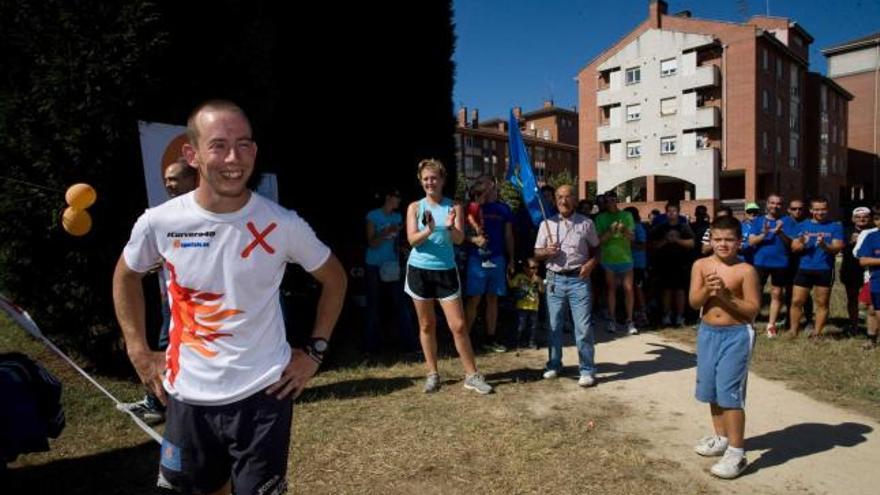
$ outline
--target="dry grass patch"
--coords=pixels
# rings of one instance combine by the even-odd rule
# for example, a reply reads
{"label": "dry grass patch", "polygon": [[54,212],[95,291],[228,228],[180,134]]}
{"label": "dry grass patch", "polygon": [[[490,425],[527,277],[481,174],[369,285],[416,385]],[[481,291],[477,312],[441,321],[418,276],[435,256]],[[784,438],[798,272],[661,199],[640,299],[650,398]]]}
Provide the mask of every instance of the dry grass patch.
{"label": "dry grass patch", "polygon": [[[689,493],[708,493],[704,484],[682,477],[676,463],[649,458],[643,453],[650,446],[646,439],[614,433],[615,419],[628,413],[624,406],[598,398],[569,379],[546,382],[540,380],[541,353],[526,353],[522,356],[511,354],[482,356],[479,363],[491,382],[498,385],[496,394],[484,398],[461,388],[459,361],[448,359],[441,363],[441,375],[447,380],[439,393],[426,395],[421,392],[423,368],[420,364],[334,370],[321,375],[296,409],[291,472],[296,493],[505,493],[603,493],[628,494],[680,492],[685,485]],[[372,385],[371,391],[358,387],[363,381]]]}

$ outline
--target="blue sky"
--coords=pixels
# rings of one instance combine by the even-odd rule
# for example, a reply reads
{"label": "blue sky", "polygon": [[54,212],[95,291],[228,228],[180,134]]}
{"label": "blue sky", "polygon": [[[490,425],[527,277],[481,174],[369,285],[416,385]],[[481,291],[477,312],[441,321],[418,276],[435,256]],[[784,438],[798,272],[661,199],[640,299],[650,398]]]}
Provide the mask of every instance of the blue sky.
{"label": "blue sky", "polygon": [[[525,111],[539,108],[545,98],[553,98],[557,106],[571,108],[577,105],[575,75],[593,58],[644,20],[647,14],[649,0],[454,0],[454,17],[457,41],[454,59],[457,65],[453,100],[456,110],[462,105],[479,109],[481,121],[495,116],[505,118],[511,106],[522,106]],[[822,48],[880,31],[880,0],[668,0],[669,14],[689,9],[694,17],[740,22],[753,15],[766,13],[768,5],[770,15],[794,19],[815,38],[810,54],[810,70],[825,73],[825,60],[821,53]]]}

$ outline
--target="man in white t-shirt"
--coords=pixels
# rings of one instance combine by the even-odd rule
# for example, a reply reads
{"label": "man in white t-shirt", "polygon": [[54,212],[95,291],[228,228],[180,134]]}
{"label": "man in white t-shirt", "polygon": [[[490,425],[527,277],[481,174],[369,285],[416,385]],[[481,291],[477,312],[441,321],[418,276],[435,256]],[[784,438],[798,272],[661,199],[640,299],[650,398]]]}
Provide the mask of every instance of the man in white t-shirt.
{"label": "man in white t-shirt", "polygon": [[[228,494],[234,485],[236,493],[284,493],[293,401],[318,369],[344,300],[346,277],[339,262],[298,215],[248,190],[246,184],[254,168],[257,149],[248,118],[236,104],[219,100],[202,104],[188,119],[188,143],[183,148],[185,158],[201,175],[198,189],[146,211],[137,221],[115,270],[113,291],[117,317],[125,338],[128,354],[140,378],[168,406],[160,465],[160,484],[187,492]],[[298,263],[322,285],[312,337],[306,349],[291,349],[286,342],[278,292],[287,263]],[[166,352],[151,352],[146,342],[141,278],[158,261],[163,259],[169,274],[167,283],[171,315],[170,342]]]}

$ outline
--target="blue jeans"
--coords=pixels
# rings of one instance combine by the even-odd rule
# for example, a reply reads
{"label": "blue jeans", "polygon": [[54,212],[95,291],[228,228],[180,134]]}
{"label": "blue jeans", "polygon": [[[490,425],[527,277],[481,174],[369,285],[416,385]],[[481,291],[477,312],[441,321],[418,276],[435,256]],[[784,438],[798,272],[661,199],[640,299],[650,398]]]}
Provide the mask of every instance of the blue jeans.
{"label": "blue jeans", "polygon": [[536,342],[536,339],[539,326],[538,310],[531,310],[517,309],[517,324],[516,347],[527,342]]}
{"label": "blue jeans", "polygon": [[562,370],[562,342],[563,327],[566,314],[570,311],[574,324],[574,331],[579,360],[579,371],[581,376],[591,376],[595,374],[594,358],[594,350],[595,344],[591,318],[592,302],[591,286],[589,280],[584,280],[576,276],[555,276],[551,272],[548,276],[547,301],[551,327],[548,342],[549,359],[547,363],[547,370]]}
{"label": "blue jeans", "polygon": [[367,291],[367,318],[365,332],[365,346],[368,351],[375,352],[379,350],[381,342],[379,329],[381,304],[380,296],[383,290],[389,294],[392,312],[397,321],[397,332],[400,346],[406,351],[414,351],[420,349],[420,344],[418,340],[418,335],[412,322],[412,306],[405,303],[403,296],[403,278],[405,271],[401,275],[401,280],[393,282],[382,282],[379,276],[379,266],[367,264],[365,272]]}

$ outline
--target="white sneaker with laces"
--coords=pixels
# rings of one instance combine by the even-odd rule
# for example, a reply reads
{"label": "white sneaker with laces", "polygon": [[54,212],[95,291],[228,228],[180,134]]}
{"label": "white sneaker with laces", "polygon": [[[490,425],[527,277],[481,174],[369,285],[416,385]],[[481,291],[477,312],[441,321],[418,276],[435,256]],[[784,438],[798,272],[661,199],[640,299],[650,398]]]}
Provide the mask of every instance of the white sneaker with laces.
{"label": "white sneaker with laces", "polygon": [[631,321],[626,324],[626,333],[629,335],[637,335],[639,332],[638,328],[635,326],[634,322]]}
{"label": "white sneaker with laces", "polygon": [[716,435],[707,436],[700,439],[694,448],[695,452],[700,455],[709,457],[720,456],[724,454],[728,446],[728,441],[727,441]]}
{"label": "white sneaker with laces", "polygon": [[558,378],[559,374],[557,370],[551,369],[547,369],[543,374],[543,379],[554,379]]}
{"label": "white sneaker with laces", "polygon": [[582,375],[578,381],[578,386],[586,388],[586,387],[590,387],[596,385],[596,381],[594,377],[590,375]]}
{"label": "white sneaker with laces", "polygon": [[717,477],[725,479],[732,479],[737,477],[747,468],[747,460],[745,454],[741,456],[732,453],[728,450],[720,460],[711,467],[710,472]]}

